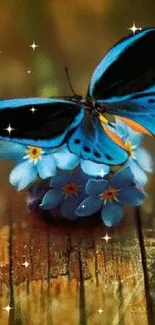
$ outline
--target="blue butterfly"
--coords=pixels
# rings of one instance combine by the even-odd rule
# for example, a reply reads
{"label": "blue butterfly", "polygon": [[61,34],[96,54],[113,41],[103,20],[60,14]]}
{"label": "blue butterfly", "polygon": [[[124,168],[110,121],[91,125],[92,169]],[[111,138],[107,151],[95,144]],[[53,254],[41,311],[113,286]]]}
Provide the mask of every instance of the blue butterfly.
{"label": "blue butterfly", "polygon": [[84,159],[88,159],[98,163],[104,163],[110,165],[116,165],[124,163],[128,156],[123,143],[121,139],[108,127],[110,123],[107,113],[118,117],[135,130],[139,132],[151,135],[155,135],[155,28],[147,28],[136,34],[129,36],[113,46],[97,66],[92,76],[90,81],[86,98],[78,96],[62,98],[39,98],[17,99],[4,100],[0,101],[0,138],[6,140],[44,148],[56,148],[66,143],[70,151],[76,154]]}

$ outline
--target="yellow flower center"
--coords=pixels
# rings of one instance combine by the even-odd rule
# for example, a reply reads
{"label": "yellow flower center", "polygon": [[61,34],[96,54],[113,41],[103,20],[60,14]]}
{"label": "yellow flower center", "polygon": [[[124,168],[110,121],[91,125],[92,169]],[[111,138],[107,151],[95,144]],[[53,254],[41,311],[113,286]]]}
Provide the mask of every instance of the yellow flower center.
{"label": "yellow flower center", "polygon": [[73,195],[77,196],[78,194],[79,187],[81,187],[81,185],[80,185],[76,182],[71,182],[67,183],[65,186],[64,184],[63,191],[65,198],[67,198],[69,196],[75,196]]}
{"label": "yellow flower center", "polygon": [[29,158],[33,160],[36,160],[40,158],[43,153],[42,149],[38,147],[28,147],[28,152],[27,150]]}
{"label": "yellow flower center", "polygon": [[104,191],[104,192],[99,195],[102,200],[106,201],[114,199],[117,200],[117,194],[119,191],[118,189],[109,187],[109,188]]}
{"label": "yellow flower center", "polygon": [[125,143],[125,148],[127,152],[129,157],[133,157],[135,146],[134,147],[128,139]]}

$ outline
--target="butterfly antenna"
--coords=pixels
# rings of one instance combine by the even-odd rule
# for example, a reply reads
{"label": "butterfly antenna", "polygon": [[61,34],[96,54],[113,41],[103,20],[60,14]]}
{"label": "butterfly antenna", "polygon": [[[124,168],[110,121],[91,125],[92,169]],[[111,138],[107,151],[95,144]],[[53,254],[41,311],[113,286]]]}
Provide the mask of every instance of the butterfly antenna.
{"label": "butterfly antenna", "polygon": [[68,69],[69,68],[65,67],[66,76],[69,84],[69,86],[74,96],[76,97],[77,95],[74,90],[72,86],[72,85],[69,75]]}

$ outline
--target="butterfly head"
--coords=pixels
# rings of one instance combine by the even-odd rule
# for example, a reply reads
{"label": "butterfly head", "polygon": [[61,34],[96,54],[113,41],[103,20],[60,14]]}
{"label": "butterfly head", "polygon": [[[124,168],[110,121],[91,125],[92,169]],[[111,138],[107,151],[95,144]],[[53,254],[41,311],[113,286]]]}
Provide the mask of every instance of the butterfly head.
{"label": "butterfly head", "polygon": [[99,113],[99,109],[98,104],[95,99],[91,97],[89,97],[85,98],[83,100],[83,97],[80,101],[81,106],[82,105],[85,110],[87,114],[92,115],[95,117],[98,117]]}
{"label": "butterfly head", "polygon": [[99,120],[101,124],[108,124],[112,126],[113,128],[113,123],[115,123],[115,119],[111,114],[107,114],[106,107],[104,104],[100,103],[98,103],[95,99],[91,97],[87,97],[87,98],[81,101],[81,103],[84,108],[86,112],[87,117],[88,115],[97,118]]}

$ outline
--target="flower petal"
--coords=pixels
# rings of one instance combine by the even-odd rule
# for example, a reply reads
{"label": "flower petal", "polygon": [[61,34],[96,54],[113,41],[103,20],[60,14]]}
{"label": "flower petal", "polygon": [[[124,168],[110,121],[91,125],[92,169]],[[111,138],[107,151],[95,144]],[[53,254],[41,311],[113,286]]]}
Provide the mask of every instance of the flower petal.
{"label": "flower petal", "polygon": [[71,173],[68,171],[58,171],[57,175],[53,177],[52,178],[50,184],[51,187],[55,188],[59,188],[63,186],[68,182],[70,181],[71,177]]}
{"label": "flower petal", "polygon": [[90,178],[89,175],[88,175],[82,171],[82,170],[80,167],[76,169],[71,173],[71,181],[75,181],[76,183],[76,181],[84,185],[85,185],[89,178]]}
{"label": "flower petal", "polygon": [[62,199],[62,192],[60,190],[56,189],[52,189],[48,191],[44,196],[42,201],[40,205],[41,208],[45,210],[49,210],[54,208],[58,206],[60,203]]}
{"label": "flower petal", "polygon": [[128,127],[127,126],[128,138],[131,142],[131,144],[137,147],[140,145],[144,137],[143,135],[133,130],[132,128]]}
{"label": "flower petal", "polygon": [[40,160],[39,159],[36,165],[36,166],[38,170],[39,176],[43,179],[47,179],[45,178],[51,177],[56,175],[56,164],[55,159],[54,159],[52,154],[47,154],[49,155],[43,155]]}
{"label": "flower petal", "polygon": [[146,194],[142,191],[136,187],[129,187],[124,190],[119,192],[117,196],[117,198],[119,201],[119,202],[130,205],[131,206],[138,206],[142,204],[146,196]]}
{"label": "flower petal", "polygon": [[28,160],[26,160],[14,167],[11,173],[10,174],[9,179],[10,183],[14,186],[19,190],[21,190],[25,188],[27,186],[34,180],[37,175],[37,170],[34,164]]}
{"label": "flower petal", "polygon": [[142,186],[144,186],[146,184],[147,180],[147,175],[140,167],[137,163],[136,160],[132,159],[129,159],[126,165],[127,166],[129,166],[130,167],[132,172],[134,176],[134,179]]}
{"label": "flower petal", "polygon": [[26,146],[16,143],[4,141],[0,141],[0,158],[6,159],[7,160],[18,161],[22,160],[23,157],[26,153]]}
{"label": "flower petal", "polygon": [[112,128],[115,133],[120,136],[123,140],[127,138],[128,135],[127,130],[125,123],[124,123],[116,117],[116,121],[113,126],[115,127]]}
{"label": "flower petal", "polygon": [[75,211],[78,206],[80,201],[79,202],[79,198],[72,197],[72,198],[63,199],[63,200],[60,205],[60,209],[59,210],[61,215],[65,218],[71,220],[77,219],[78,217],[75,213]]}
{"label": "flower petal", "polygon": [[139,146],[144,137],[143,135],[135,131],[131,128],[128,126],[118,118],[116,118],[116,130],[119,135],[120,135],[123,140],[123,141],[127,141],[127,140],[131,141],[132,145]]}
{"label": "flower petal", "polygon": [[89,178],[89,176],[82,171],[78,166],[75,170],[71,171],[58,171],[57,175],[51,179],[51,184],[50,182],[51,187],[56,188],[64,187],[67,184],[71,182],[73,183],[75,182],[78,186],[78,192],[81,198],[82,192],[85,193],[85,185],[87,182]]}
{"label": "flower petal", "polygon": [[60,150],[60,151],[53,153],[53,157],[55,158],[57,167],[61,169],[71,170],[75,168],[79,163],[80,162],[80,158],[76,155],[72,153],[68,150],[67,146],[65,144]]}
{"label": "flower petal", "polygon": [[98,164],[93,162],[89,160],[87,160],[81,159],[81,167],[84,173],[85,173],[92,176],[99,176],[104,177],[104,175],[106,175],[109,171],[110,170],[109,166],[108,166],[104,164]]}
{"label": "flower petal", "polygon": [[148,172],[152,172],[153,166],[152,158],[150,154],[143,148],[138,148],[135,153],[136,155],[137,160],[137,164],[145,171]]}
{"label": "flower petal", "polygon": [[117,225],[121,220],[123,217],[124,213],[124,209],[123,205],[113,200],[113,201],[110,202],[110,201],[106,203],[107,204],[103,206],[101,214],[102,219],[105,225],[109,227]]}
{"label": "flower petal", "polygon": [[90,196],[83,201],[81,203],[78,207],[75,212],[78,216],[82,216],[83,217],[91,215],[95,213],[101,209],[103,203],[101,199],[99,197],[95,196]]}
{"label": "flower petal", "polygon": [[110,179],[109,184],[113,187],[115,187],[119,189],[128,187],[129,186],[134,182],[134,176],[129,166],[126,167],[115,173],[113,177]]}
{"label": "flower petal", "polygon": [[104,180],[95,180],[92,179],[88,180],[88,181],[86,185],[86,192],[91,195],[98,195],[104,192],[104,190],[108,188],[109,184],[108,181]]}

